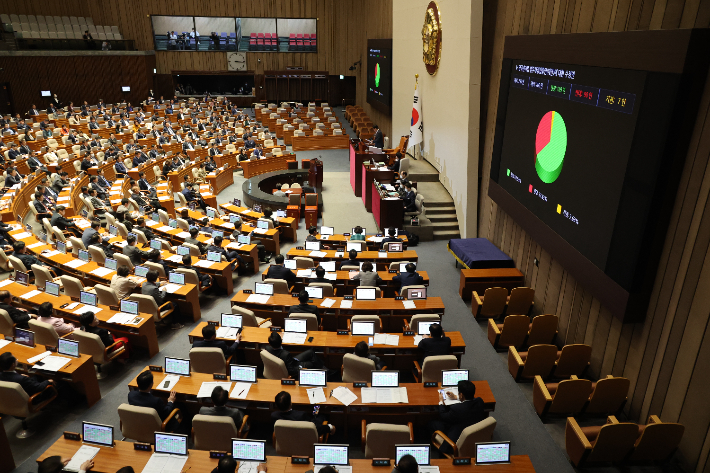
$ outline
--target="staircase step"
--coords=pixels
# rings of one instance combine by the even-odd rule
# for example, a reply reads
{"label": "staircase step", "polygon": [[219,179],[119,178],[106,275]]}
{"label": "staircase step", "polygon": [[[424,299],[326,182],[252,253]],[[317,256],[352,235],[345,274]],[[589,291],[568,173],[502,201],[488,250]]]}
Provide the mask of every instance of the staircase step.
{"label": "staircase step", "polygon": [[431,224],[435,231],[440,230],[453,230],[458,231],[459,229],[458,223],[457,221],[451,222],[438,222],[432,221]]}
{"label": "staircase step", "polygon": [[427,199],[425,194],[424,207],[429,208],[433,207],[442,208],[450,208],[455,213],[455,208],[453,200],[438,200],[436,201]]}
{"label": "staircase step", "polygon": [[454,238],[460,238],[460,234],[458,230],[456,231],[450,231],[434,230],[433,235],[434,240],[448,240]]}
{"label": "staircase step", "polygon": [[415,182],[439,182],[439,173],[420,173],[412,172],[408,174],[408,180]]}
{"label": "staircase step", "polygon": [[455,214],[445,214],[439,215],[435,214],[433,215],[427,211],[426,216],[432,223],[436,223],[453,222],[457,223],[457,218]]}
{"label": "staircase step", "polygon": [[424,207],[428,213],[437,214],[456,214],[456,209],[452,206],[435,206],[437,205],[432,206],[425,202]]}

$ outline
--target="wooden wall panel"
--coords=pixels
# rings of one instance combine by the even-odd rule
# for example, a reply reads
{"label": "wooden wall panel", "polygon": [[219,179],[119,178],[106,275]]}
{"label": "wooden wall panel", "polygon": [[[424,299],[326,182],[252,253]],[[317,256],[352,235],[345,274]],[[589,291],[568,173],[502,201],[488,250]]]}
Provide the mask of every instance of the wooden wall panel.
{"label": "wooden wall panel", "polygon": [[710,349],[710,216],[710,78],[706,84],[656,277],[653,296],[644,323],[622,324],[531,238],[487,196],[497,105],[504,35],[572,33],[701,27],[710,27],[710,1],[696,0],[497,0],[497,7],[485,10],[496,18],[484,18],[484,23],[495,22],[495,31],[486,30],[483,44],[490,44],[492,63],[482,86],[489,92],[482,99],[487,105],[482,114],[481,139],[483,148],[481,193],[479,203],[479,235],[488,238],[514,259],[518,268],[525,273],[526,284],[536,289],[534,312],[539,313],[557,313],[560,318],[558,344],[589,343],[593,347],[590,373],[594,376],[623,375],[631,380],[631,393],[625,412],[631,420],[645,423],[650,414],[659,415],[663,421],[684,423],[686,431],[678,456],[686,471],[706,471],[710,464],[710,409],[706,401],[710,382],[707,377]]}
{"label": "wooden wall panel", "polygon": [[[118,26],[124,38],[134,40],[137,50],[150,50],[154,48],[150,15],[311,18],[317,18],[318,53],[278,53],[256,52],[247,53],[247,67],[260,75],[265,70],[283,70],[288,66],[303,66],[305,70],[327,71],[332,75],[357,76],[356,101],[380,127],[386,136],[391,136],[391,114],[384,114],[370,107],[366,102],[366,40],[392,38],[392,0],[361,0],[354,2],[327,0],[216,0],[209,1],[189,0],[116,0],[112,1],[80,0],[57,0],[50,2],[42,0],[0,0],[0,12],[5,13],[92,17],[95,25]],[[157,74],[167,74],[179,70],[227,70],[226,56],[225,52],[156,52]],[[353,71],[348,70],[358,59],[363,63]],[[152,84],[152,77],[145,79]]]}

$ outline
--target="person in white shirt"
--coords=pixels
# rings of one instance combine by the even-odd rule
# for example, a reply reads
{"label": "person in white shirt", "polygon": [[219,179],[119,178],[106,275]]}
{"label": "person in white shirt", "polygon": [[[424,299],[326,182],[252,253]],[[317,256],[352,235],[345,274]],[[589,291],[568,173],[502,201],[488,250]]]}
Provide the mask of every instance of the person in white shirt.
{"label": "person in white shirt", "polygon": [[110,286],[116,293],[119,299],[125,299],[132,293],[134,289],[140,286],[141,282],[129,276],[130,271],[128,266],[122,265],[117,268],[117,273],[112,278]]}
{"label": "person in white shirt", "polygon": [[52,150],[51,149],[46,153],[44,154],[44,158],[47,164],[53,164],[58,162],[58,157],[56,153]]}

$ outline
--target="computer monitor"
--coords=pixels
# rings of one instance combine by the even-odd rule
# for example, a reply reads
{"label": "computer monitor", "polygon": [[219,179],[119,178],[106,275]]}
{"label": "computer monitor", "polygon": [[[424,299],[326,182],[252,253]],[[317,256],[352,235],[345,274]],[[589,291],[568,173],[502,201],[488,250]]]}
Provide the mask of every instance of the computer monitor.
{"label": "computer monitor", "polygon": [[221,253],[216,252],[212,251],[208,251],[206,256],[207,256],[206,260],[213,262],[220,262],[221,260]]}
{"label": "computer monitor", "polygon": [[321,226],[320,229],[320,235],[334,235],[334,229],[333,227]]}
{"label": "computer monitor", "polygon": [[135,275],[141,277],[146,277],[147,273],[151,269],[146,266],[136,266],[135,269]]}
{"label": "computer monitor", "polygon": [[367,288],[356,287],[355,290],[355,300],[363,300],[376,301],[376,288]]}
{"label": "computer monitor", "polygon": [[[366,233],[366,229],[365,227],[361,227],[362,229],[362,233],[360,234],[365,235],[366,235],[367,231]],[[356,234],[355,229],[356,228],[352,228],[352,233],[350,234],[354,235]]]}
{"label": "computer monitor", "polygon": [[15,271],[15,282],[26,286],[29,285],[29,273],[25,272],[17,271]]}
{"label": "computer monitor", "polygon": [[78,252],[79,253],[78,255],[79,259],[85,262],[89,262],[90,260],[90,255],[88,251],[80,249]]}
{"label": "computer monitor", "polygon": [[179,455],[188,455],[188,439],[187,435],[175,434],[160,432],[155,432],[155,453],[161,453]]}
{"label": "computer monitor", "polygon": [[451,370],[442,370],[442,387],[451,387],[456,386],[459,381],[469,379],[469,370],[465,369],[453,369]]}
{"label": "computer monitor", "polygon": [[240,215],[230,214],[229,217],[229,221],[234,224],[240,221],[241,220],[239,216]]}
{"label": "computer monitor", "polygon": [[131,236],[135,238],[137,242],[138,238],[137,234],[132,232],[128,232],[127,235],[127,237],[131,237]]}
{"label": "computer monitor", "polygon": [[151,219],[155,222],[160,222],[160,216],[158,212],[153,212],[151,216]]}
{"label": "computer monitor", "polygon": [[233,205],[238,206],[236,207],[241,207],[241,203],[240,199],[235,199],[237,198],[233,199]]}
{"label": "computer monitor", "polygon": [[80,302],[83,304],[92,306],[96,307],[98,303],[98,298],[97,294],[84,291],[80,291]]}
{"label": "computer monitor", "polygon": [[162,249],[162,245],[161,241],[153,239],[150,243],[150,247],[153,249],[161,250]]}
{"label": "computer monitor", "polygon": [[276,210],[275,214],[276,218],[286,218],[287,216],[287,214],[285,210],[279,209],[281,210]]}
{"label": "computer monitor", "polygon": [[60,288],[59,284],[48,281],[45,284],[45,291],[46,293],[51,295],[58,296],[59,294],[59,288]]}
{"label": "computer monitor", "polygon": [[165,372],[168,374],[174,374],[184,376],[190,376],[190,359],[185,359],[170,357],[166,356],[164,361],[165,365]]}
{"label": "computer monitor", "polygon": [[335,272],[336,270],[336,265],[335,261],[322,261],[321,263],[320,261],[320,266],[327,272]]}
{"label": "computer monitor", "polygon": [[35,347],[35,333],[32,331],[15,327],[15,343],[16,343],[30,347]]}
{"label": "computer monitor", "polygon": [[441,323],[438,321],[420,321],[419,323],[418,321],[417,334],[420,335],[427,335],[431,334],[429,329],[431,325]]}
{"label": "computer monitor", "polygon": [[314,444],[314,465],[325,465],[344,466],[349,464],[349,456],[348,445],[340,444]]}
{"label": "computer monitor", "polygon": [[371,321],[351,321],[351,334],[354,336],[374,336],[375,332],[375,322]]}
{"label": "computer monitor", "polygon": [[212,238],[218,237],[224,237],[224,232],[219,230],[214,229],[210,229],[211,231]]}
{"label": "computer monitor", "polygon": [[259,220],[255,223],[257,223],[257,228],[262,229],[268,230],[269,228],[269,222],[261,220]]}
{"label": "computer monitor", "polygon": [[358,252],[362,252],[362,247],[361,242],[354,242],[348,241],[346,244],[346,251],[349,252],[349,251],[354,250]]}
{"label": "computer monitor", "polygon": [[265,283],[255,282],[255,288],[254,293],[257,294],[270,295],[270,296],[274,294],[273,284],[271,283]]}
{"label": "computer monitor", "polygon": [[484,442],[476,443],[476,465],[497,464],[510,463],[510,441],[504,442]]}
{"label": "computer monitor", "polygon": [[[406,268],[407,264],[410,264],[408,263],[400,263],[399,267],[399,271],[400,273],[404,273],[407,271]],[[415,270],[416,268],[416,263],[413,262],[411,263],[415,265]]]}
{"label": "computer monitor", "polygon": [[57,241],[56,244],[57,251],[58,251],[63,254],[66,254],[66,243],[59,241]]}
{"label": "computer monitor", "polygon": [[371,387],[380,387],[384,388],[389,387],[399,387],[399,371],[391,370],[383,371],[379,371],[373,370],[371,377]]}
{"label": "computer monitor", "polygon": [[230,380],[234,382],[238,382],[257,383],[257,367],[249,365],[230,365]]}
{"label": "computer monitor", "polygon": [[403,243],[399,242],[390,242],[387,249],[388,252],[403,252]]}
{"label": "computer monitor", "polygon": [[306,241],[305,244],[305,248],[306,250],[315,251],[320,251],[321,247],[321,243],[318,241]]}
{"label": "computer monitor", "polygon": [[58,345],[57,349],[59,354],[66,355],[74,357],[79,357],[79,343],[80,342],[63,338],[58,338]]}
{"label": "computer monitor", "polygon": [[109,425],[100,424],[83,421],[82,424],[82,438],[83,442],[108,447],[114,447],[114,437],[113,426]]}
{"label": "computer monitor", "polygon": [[124,300],[120,300],[120,312],[133,315],[138,315],[139,305],[138,301]]}
{"label": "computer monitor", "polygon": [[106,258],[104,262],[104,266],[109,269],[116,271],[117,269],[117,261],[116,259]]}
{"label": "computer monitor", "polygon": [[242,315],[240,315],[229,313],[222,313],[220,320],[220,326],[224,327],[237,328],[242,328]]}
{"label": "computer monitor", "polygon": [[46,243],[47,241],[47,234],[44,232],[39,232],[38,236],[39,240]]}
{"label": "computer monitor", "polygon": [[232,456],[236,461],[253,462],[266,462],[265,447],[265,440],[245,440],[232,438]]}
{"label": "computer monitor", "polygon": [[185,285],[185,275],[184,273],[174,272],[169,272],[168,277],[169,283],[181,285]]}
{"label": "computer monitor", "polygon": [[327,370],[323,369],[299,369],[299,385],[303,386],[320,387],[326,387],[327,383],[326,378]]}
{"label": "computer monitor", "polygon": [[262,212],[262,208],[261,205],[255,204],[253,207],[253,211],[257,213],[261,213]]}
{"label": "computer monitor", "polygon": [[118,229],[117,227],[113,225],[109,225],[109,233],[114,236],[117,236],[118,234]]}
{"label": "computer monitor", "polygon": [[284,261],[284,267],[291,270],[297,270],[297,264],[296,260],[292,260],[286,259]]}
{"label": "computer monitor", "polygon": [[169,226],[174,229],[178,227],[178,224],[176,219],[169,219],[168,226]]}
{"label": "computer monitor", "polygon": [[309,296],[309,298],[316,299],[322,299],[323,297],[323,287],[315,286],[305,286],[304,290],[305,289]]}
{"label": "computer monitor", "polygon": [[251,243],[251,236],[250,234],[244,235],[240,234],[237,238],[237,242],[240,244],[246,245],[250,245]]}
{"label": "computer monitor", "polygon": [[185,246],[177,246],[176,251],[177,249],[177,254],[181,256],[190,255],[190,248]]}
{"label": "computer monitor", "polygon": [[214,209],[212,208],[207,208],[206,211],[206,215],[211,219],[215,218],[215,216],[216,214]]}
{"label": "computer monitor", "polygon": [[286,317],[284,320],[284,332],[307,333],[307,320],[299,318]]}
{"label": "computer monitor", "polygon": [[404,295],[406,299],[410,300],[425,299],[427,298],[427,287],[415,288],[411,288],[411,287],[406,290]]}
{"label": "computer monitor", "polygon": [[430,446],[426,444],[405,444],[403,445],[395,445],[395,464],[398,464],[401,458],[406,455],[412,455],[416,460],[419,465],[430,465]]}

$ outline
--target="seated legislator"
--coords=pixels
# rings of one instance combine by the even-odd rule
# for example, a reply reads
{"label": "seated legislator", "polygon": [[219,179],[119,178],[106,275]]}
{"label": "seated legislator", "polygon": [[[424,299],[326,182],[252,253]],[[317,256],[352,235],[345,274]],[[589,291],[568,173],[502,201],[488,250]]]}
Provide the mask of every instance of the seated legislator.
{"label": "seated legislator", "polygon": [[83,232],[77,227],[75,222],[71,219],[65,218],[66,211],[66,207],[62,205],[57,205],[49,223],[53,226],[55,226],[61,230],[71,231],[77,238],[81,238]]}
{"label": "seated legislator", "polygon": [[349,259],[341,262],[340,267],[341,268],[344,266],[355,266],[360,267],[360,261],[357,260],[357,256],[358,254],[357,250],[351,249],[348,253]]}
{"label": "seated legislator", "polygon": [[129,357],[129,342],[127,338],[123,337],[114,337],[109,330],[103,328],[99,328],[100,321],[93,312],[88,311],[80,315],[81,330],[99,336],[105,348],[117,343],[116,350],[122,346],[126,348],[123,353],[116,358],[120,363],[124,363]]}
{"label": "seated legislator", "polygon": [[301,368],[308,369],[321,369],[325,366],[322,361],[316,354],[314,349],[309,349],[299,354],[294,357],[290,352],[282,347],[282,339],[279,333],[273,331],[268,338],[269,345],[264,348],[269,353],[283,360],[290,376],[294,379],[299,379],[299,371]]}
{"label": "seated legislator", "polygon": [[360,226],[356,226],[353,231],[353,233],[350,237],[351,242],[352,241],[365,241],[366,239],[365,235],[363,233],[363,228]]}
{"label": "seated legislator", "polygon": [[91,237],[95,234],[97,234],[99,229],[101,225],[99,219],[92,219],[90,222],[90,226],[86,228],[83,232],[81,236],[82,243],[84,244],[84,247],[88,249],[88,247],[91,243]]}
{"label": "seated legislator", "polygon": [[[154,382],[152,373],[149,371],[144,371],[138,375],[137,380],[138,391],[130,391],[128,394],[128,403],[133,406],[153,408],[162,420],[166,419],[174,409],[173,405],[176,397],[176,391],[171,391],[166,404],[159,398],[153,395],[151,391]],[[175,424],[178,422],[174,417],[168,425]]]}
{"label": "seated legislator", "polygon": [[305,240],[311,242],[318,241],[318,239],[316,235],[318,234],[318,230],[316,226],[311,226],[308,230],[309,234]]}
{"label": "seated legislator", "polygon": [[296,281],[296,275],[289,269],[284,267],[284,256],[282,254],[275,256],[275,264],[271,265],[270,266],[267,272],[266,278],[273,279],[281,279],[286,280],[289,287],[293,286]]}
{"label": "seated legislator", "polygon": [[314,271],[316,276],[315,278],[311,278],[309,282],[314,283],[312,282],[319,283],[326,283],[330,284],[333,282],[325,278],[326,270],[321,266],[317,266]]}
{"label": "seated legislator", "polygon": [[403,240],[395,236],[397,231],[393,228],[389,228],[387,234],[388,232],[388,236],[382,240],[381,245],[381,249],[385,249],[387,243],[392,242],[403,242]]}
{"label": "seated legislator", "polygon": [[[20,385],[27,394],[31,396],[44,390],[49,385],[55,385],[54,380],[44,380],[39,377],[31,377],[16,372],[17,360],[10,351],[0,354],[0,381],[16,383]],[[42,401],[42,399],[38,399],[34,402]]]}
{"label": "seated legislator", "polygon": [[20,328],[29,329],[28,321],[36,316],[28,313],[27,309],[14,307],[12,304],[12,298],[10,292],[6,290],[0,290],[0,309],[7,311],[15,325]]}
{"label": "seated legislator", "polygon": [[234,250],[229,250],[222,248],[223,236],[215,236],[213,239],[213,243],[207,247],[206,251],[219,253],[220,255],[225,257],[225,259],[233,264],[233,268],[236,264],[237,261],[242,268],[245,264],[245,263],[241,256]]}
{"label": "seated legislator", "polygon": [[408,454],[402,456],[399,461],[393,469],[391,473],[418,473],[418,465],[417,461],[414,456]]}
{"label": "seated legislator", "polygon": [[316,315],[319,324],[321,323],[321,319],[318,307],[314,305],[308,304],[309,298],[310,297],[307,291],[304,290],[300,291],[298,296],[299,304],[291,306],[289,309],[289,314],[298,313],[310,313]]}
{"label": "seated legislator", "polygon": [[31,270],[31,266],[35,264],[42,266],[45,266],[45,264],[39,261],[39,259],[33,255],[26,254],[26,246],[25,242],[21,241],[17,241],[13,243],[14,256],[18,258],[25,266],[29,270]]}
{"label": "seated legislator", "polygon": [[359,357],[369,359],[374,361],[376,366],[376,370],[381,370],[384,365],[381,361],[379,357],[369,353],[369,348],[368,343],[364,341],[359,341],[356,345],[354,349],[354,354]]}
{"label": "seated legislator", "polygon": [[192,227],[189,229],[190,237],[185,239],[185,243],[191,244],[195,246],[199,249],[201,254],[205,254],[207,250],[207,245],[206,245],[198,240],[197,237],[199,233],[199,229],[196,227]]}
{"label": "seated legislator", "polygon": [[[237,461],[229,455],[220,459],[217,466],[210,473],[236,473],[237,465]],[[256,473],[267,473],[267,463],[259,463],[256,468]],[[129,473],[120,471],[116,473]],[[335,473],[333,472],[328,472],[324,471],[323,473]],[[322,470],[326,470],[323,467]]]}
{"label": "seated legislator", "polygon": [[195,271],[201,287],[209,286],[212,282],[212,276],[207,274],[203,274],[199,271],[197,267],[192,265],[192,257],[189,255],[183,255],[182,260],[182,264],[177,268],[190,269]]}
{"label": "seated legislator", "polygon": [[280,391],[275,398],[275,406],[277,410],[271,413],[271,417],[274,422],[278,420],[284,420],[314,422],[319,436],[326,434],[335,434],[335,426],[328,424],[323,425],[325,417],[319,415],[319,406],[315,408],[313,414],[305,411],[296,411],[292,409],[291,395],[285,391]]}
{"label": "seated legislator", "polygon": [[107,258],[113,258],[115,253],[112,246],[109,242],[109,238],[107,237],[102,238],[101,233],[95,233],[90,236],[89,243],[91,246],[95,246],[102,249],[104,253]]}
{"label": "seated legislator", "polygon": [[[223,353],[226,359],[233,355],[237,348],[241,339],[241,333],[238,334],[234,342],[231,346],[222,340],[217,340],[215,327],[211,325],[207,325],[202,328],[202,332],[203,340],[195,340],[192,346],[194,348],[219,348]],[[236,424],[238,429],[240,424]]]}
{"label": "seated legislator", "polygon": [[64,318],[55,317],[53,305],[51,302],[43,302],[38,308],[38,321],[52,325],[57,333],[60,337],[72,332],[78,328],[73,325],[65,323]]}
{"label": "seated legislator", "polygon": [[143,260],[149,258],[149,253],[145,252],[140,249],[136,247],[136,237],[133,235],[129,235],[126,239],[127,244],[123,247],[123,254],[129,257],[131,261],[134,266],[138,266],[142,264]]}
{"label": "seated legislator", "polygon": [[[457,400],[461,402],[446,406],[444,402],[444,395],[439,391],[439,419],[430,421],[428,427],[431,434],[438,430],[442,432],[450,439],[454,442],[458,440],[463,430],[487,418],[484,402],[481,397],[475,397],[476,386],[469,380],[460,380],[457,384],[458,397],[451,391],[446,391],[446,398],[450,400]],[[442,453],[453,453],[451,447],[448,443],[444,443],[441,447]]]}
{"label": "seated legislator", "polygon": [[141,282],[130,275],[130,270],[128,266],[122,265],[117,268],[117,273],[111,278],[110,288],[115,291],[119,299],[126,299],[136,288],[141,286]]}
{"label": "seated legislator", "polygon": [[198,206],[204,211],[206,211],[207,206],[200,194],[193,189],[193,185],[187,184],[182,192],[187,202],[197,202]]}
{"label": "seated legislator", "polygon": [[364,262],[361,269],[358,273],[354,275],[352,279],[360,281],[359,286],[379,286],[382,282],[382,280],[378,274],[373,268],[373,264],[370,262]]}
{"label": "seated legislator", "polygon": [[406,272],[404,273],[400,273],[392,278],[392,281],[399,286],[398,290],[401,291],[403,287],[414,285],[422,285],[424,281],[423,277],[419,275],[416,271],[416,267],[414,263],[409,263],[405,266]]}
{"label": "seated legislator", "polygon": [[44,218],[51,219],[52,215],[52,208],[50,205],[43,202],[44,198],[43,194],[37,191],[34,195],[35,199],[33,203],[35,209],[37,214],[36,218],[38,222]]}
{"label": "seated legislator", "polygon": [[[158,272],[155,270],[149,270],[146,275],[147,281],[141,286],[141,294],[151,296],[159,307],[166,303],[166,291],[162,291],[158,282]],[[174,313],[163,318],[164,322],[171,325],[171,327],[174,331],[183,327],[183,325],[177,321],[177,315]]]}
{"label": "seated legislator", "polygon": [[437,323],[429,326],[430,335],[424,335],[417,347],[423,351],[423,359],[429,356],[437,356],[450,354],[451,344],[451,339],[445,335],[442,326]]}
{"label": "seated legislator", "polygon": [[200,408],[199,413],[200,415],[221,416],[226,416],[231,417],[234,422],[235,427],[239,429],[243,421],[244,413],[239,409],[231,407],[227,407],[226,404],[229,398],[229,391],[219,386],[215,386],[211,395],[211,399],[213,403],[213,407],[204,406]]}

